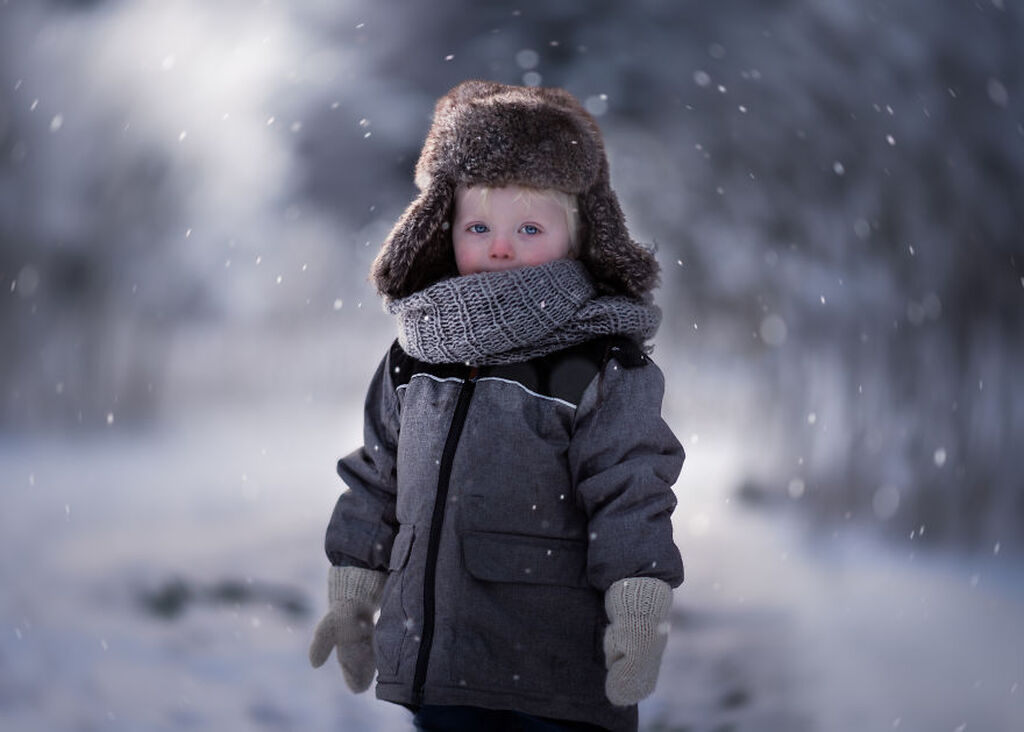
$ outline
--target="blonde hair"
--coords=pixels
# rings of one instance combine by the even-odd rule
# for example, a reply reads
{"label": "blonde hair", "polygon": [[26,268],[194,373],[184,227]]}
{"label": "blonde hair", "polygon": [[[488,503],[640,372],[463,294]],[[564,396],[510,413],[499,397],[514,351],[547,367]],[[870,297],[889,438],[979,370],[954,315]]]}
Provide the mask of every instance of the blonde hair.
{"label": "blonde hair", "polygon": [[[580,225],[577,198],[574,194],[570,194],[556,189],[543,189],[520,185],[521,191],[514,200],[525,200],[528,206],[532,205],[532,201],[536,198],[544,198],[559,205],[564,210],[569,236],[569,256],[576,257],[579,253],[579,231]],[[488,193],[495,187],[483,185],[475,185],[470,188],[479,191],[481,202],[486,205]]]}

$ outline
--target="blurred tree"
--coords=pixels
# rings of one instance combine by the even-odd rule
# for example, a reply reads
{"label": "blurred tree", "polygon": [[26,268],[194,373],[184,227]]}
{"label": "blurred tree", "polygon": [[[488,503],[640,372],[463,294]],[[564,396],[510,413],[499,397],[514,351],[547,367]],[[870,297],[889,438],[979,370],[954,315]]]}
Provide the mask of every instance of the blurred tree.
{"label": "blurred tree", "polygon": [[[225,35],[226,57],[199,55],[191,86],[171,87],[184,96],[217,70],[225,76],[193,101],[198,114],[247,81],[256,90],[232,111],[243,124],[184,155],[145,136],[124,136],[124,110],[74,93],[24,59],[42,56],[22,40],[42,38],[45,18],[24,6],[0,8],[0,272],[6,295],[0,319],[9,347],[1,360],[5,424],[23,425],[83,413],[101,419],[116,401],[159,382],[160,344],[185,318],[294,324],[304,302],[327,311],[343,289],[363,285],[367,263],[392,222],[415,194],[411,173],[436,97],[465,77],[564,86],[586,103],[605,130],[615,185],[635,236],[656,246],[663,266],[665,321],[658,345],[671,372],[680,362],[726,391],[748,388],[758,420],[746,425],[727,415],[684,415],[684,420],[733,420],[736,440],[749,441],[754,479],[779,496],[796,496],[824,526],[856,518],[893,534],[986,545],[1024,538],[1024,502],[1014,452],[1024,438],[1024,402],[1013,369],[1022,358],[1024,119],[1021,107],[1022,10],[1014,3],[749,0],[714,4],[561,0],[548,3],[358,3],[302,2],[269,16],[274,35],[257,25],[252,37],[290,37],[273,64],[251,70],[271,56],[265,45],[248,57],[234,31],[255,13],[213,9],[204,49]],[[316,278],[270,290],[273,274],[239,266],[243,251],[247,261],[274,257],[279,271],[308,262]],[[30,109],[28,85],[50,83],[80,107]],[[62,417],[31,411],[63,383]],[[171,118],[185,100],[148,96]],[[81,12],[98,38],[106,16]],[[193,225],[207,233],[182,243],[182,230]]]}

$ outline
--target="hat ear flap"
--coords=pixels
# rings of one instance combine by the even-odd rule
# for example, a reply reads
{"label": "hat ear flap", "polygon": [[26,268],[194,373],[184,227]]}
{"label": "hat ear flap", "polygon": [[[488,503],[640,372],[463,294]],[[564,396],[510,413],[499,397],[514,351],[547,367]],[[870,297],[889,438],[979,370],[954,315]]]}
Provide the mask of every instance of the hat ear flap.
{"label": "hat ear flap", "polygon": [[455,189],[454,184],[444,176],[438,174],[407,208],[390,233],[371,268],[371,279],[380,294],[389,300],[405,297],[440,279],[457,274],[451,240],[450,221]]}
{"label": "hat ear flap", "polygon": [[631,240],[626,227],[625,220],[617,199],[606,178],[600,180],[579,196],[579,211],[585,227],[585,243],[579,256],[601,290],[642,298],[658,285],[659,266],[652,252]]}

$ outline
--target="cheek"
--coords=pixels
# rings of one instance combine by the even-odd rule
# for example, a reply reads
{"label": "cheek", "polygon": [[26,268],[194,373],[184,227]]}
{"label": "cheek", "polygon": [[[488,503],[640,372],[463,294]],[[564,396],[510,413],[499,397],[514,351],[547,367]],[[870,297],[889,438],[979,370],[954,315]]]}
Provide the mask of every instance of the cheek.
{"label": "cheek", "polygon": [[527,259],[527,264],[532,265],[544,264],[553,261],[564,258],[568,256],[568,246],[567,242],[560,242],[548,242],[542,247],[530,251],[523,259]]}
{"label": "cheek", "polygon": [[465,245],[464,243],[455,241],[453,247],[457,269],[460,275],[464,275],[472,272],[475,259],[474,252],[472,248]]}
{"label": "cheek", "polygon": [[521,254],[520,259],[524,265],[533,266],[547,262],[549,258],[546,249],[531,248]]}

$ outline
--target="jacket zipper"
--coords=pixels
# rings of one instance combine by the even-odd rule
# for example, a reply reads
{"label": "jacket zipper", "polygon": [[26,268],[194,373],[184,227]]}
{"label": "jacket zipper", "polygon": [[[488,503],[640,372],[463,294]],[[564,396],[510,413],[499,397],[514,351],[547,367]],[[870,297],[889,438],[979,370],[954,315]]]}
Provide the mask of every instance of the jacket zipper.
{"label": "jacket zipper", "polygon": [[416,706],[423,704],[423,691],[434,634],[435,614],[435,592],[436,568],[453,460],[465,421],[469,405],[475,387],[478,368],[471,367],[459,393],[444,447],[440,464],[438,482],[432,514],[429,535],[423,588],[424,592],[424,613],[420,647],[418,652],[413,681],[413,699]]}

